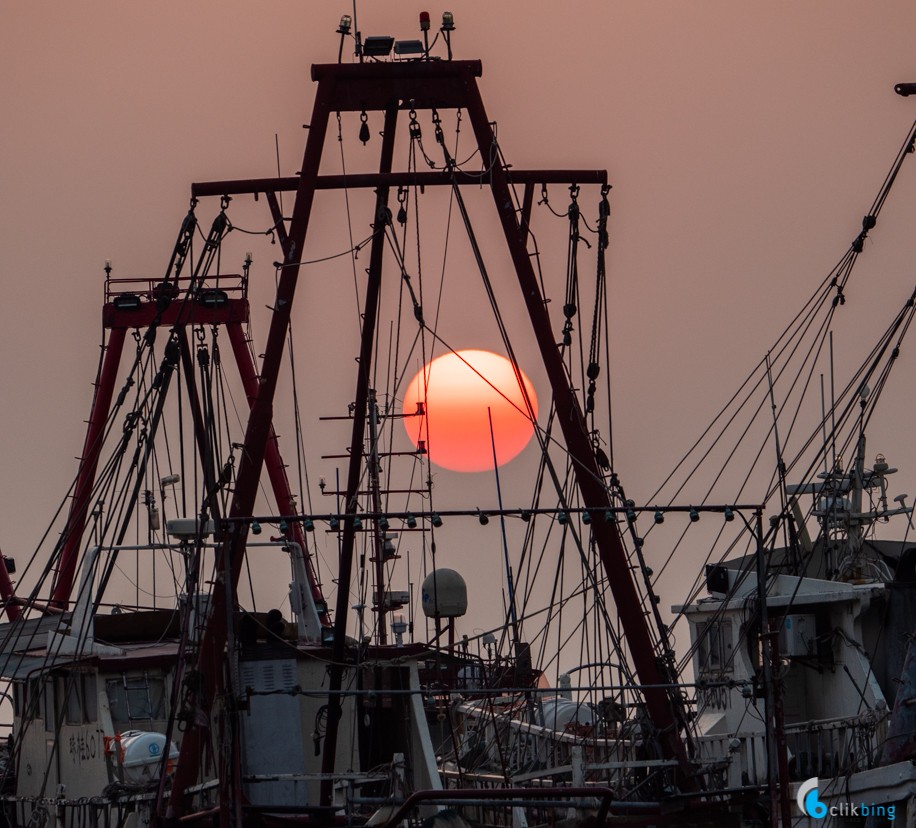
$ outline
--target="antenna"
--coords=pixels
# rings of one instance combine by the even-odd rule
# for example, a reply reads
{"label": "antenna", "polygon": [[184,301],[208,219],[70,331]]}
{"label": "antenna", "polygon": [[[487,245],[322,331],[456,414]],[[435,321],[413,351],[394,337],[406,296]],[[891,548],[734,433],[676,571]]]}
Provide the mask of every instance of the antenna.
{"label": "antenna", "polygon": [[355,55],[359,58],[359,62],[362,63],[363,61],[362,42],[361,35],[358,24],[357,7],[357,0],[353,0],[353,8],[352,15],[355,34]]}

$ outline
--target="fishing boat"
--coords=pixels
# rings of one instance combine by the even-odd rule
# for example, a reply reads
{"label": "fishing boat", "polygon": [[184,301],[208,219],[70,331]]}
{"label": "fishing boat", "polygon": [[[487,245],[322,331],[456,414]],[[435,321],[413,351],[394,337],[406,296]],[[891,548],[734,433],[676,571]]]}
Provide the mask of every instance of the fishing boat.
{"label": "fishing boat", "polygon": [[[619,821],[689,825],[914,819],[913,662],[916,550],[906,539],[912,508],[892,487],[893,467],[866,452],[868,428],[915,310],[909,295],[859,369],[845,379],[833,363],[832,335],[857,260],[916,137],[911,131],[850,249],[664,484],[641,502],[628,495],[615,465],[610,420],[607,263],[611,190],[605,169],[520,169],[509,164],[481,95],[482,65],[453,56],[454,16],[446,11],[436,34],[426,13],[416,39],[361,35],[347,14],[339,21],[337,62],[312,66],[315,95],[300,168],[294,175],[195,183],[163,276],[122,276],[106,265],[102,350],[83,451],[50,548],[19,571],[11,558],[0,569],[0,666],[14,718],[3,758],[3,817],[14,826],[275,825],[285,823],[392,826],[410,823],[526,826]],[[705,565],[670,619],[656,591],[657,579],[685,543],[704,551]],[[476,422],[474,439],[449,431],[436,356],[448,356],[464,373],[453,417],[458,432]],[[497,350],[510,379],[497,379],[481,349]],[[741,475],[721,470],[748,460],[736,447],[749,439],[757,445]],[[892,520],[902,540],[878,539]],[[691,642],[679,653],[675,635],[686,628]],[[806,393],[822,390],[813,412]]]}

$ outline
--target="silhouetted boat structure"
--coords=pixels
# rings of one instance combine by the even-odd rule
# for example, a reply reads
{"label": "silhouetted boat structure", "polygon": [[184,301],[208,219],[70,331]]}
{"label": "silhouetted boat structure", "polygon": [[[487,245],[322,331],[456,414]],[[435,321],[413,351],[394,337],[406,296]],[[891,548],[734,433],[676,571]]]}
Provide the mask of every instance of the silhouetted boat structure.
{"label": "silhouetted boat structure", "polygon": [[[915,819],[914,658],[916,543],[876,539],[878,525],[913,514],[903,495],[890,500],[888,461],[866,459],[866,432],[915,311],[909,296],[856,373],[838,382],[832,342],[848,280],[916,136],[913,129],[848,252],[666,482],[642,505],[627,497],[611,461],[607,377],[608,180],[604,170],[517,169],[507,163],[478,90],[481,64],[452,58],[453,18],[446,12],[439,33],[446,54],[436,56],[421,16],[422,41],[356,37],[358,62],[313,66],[316,95],[300,172],[294,176],[197,184],[163,279],[106,278],[103,353],[81,462],[60,536],[40,574],[37,554],[20,580],[36,583],[27,596],[14,590],[12,560],[0,573],[7,622],[0,632],[0,663],[15,708],[4,767],[3,812],[8,824],[33,828],[123,828],[156,824],[270,825],[283,822],[390,826],[430,818],[519,828],[568,820],[691,824],[798,823],[798,789],[843,821]],[[504,351],[516,365],[516,341],[536,345],[551,403],[534,424],[539,448],[531,492],[511,483],[495,508],[451,504],[448,477],[432,478],[426,452],[437,436],[408,449],[393,423],[428,411],[399,412],[399,391],[408,366],[454,340],[439,314],[447,256],[422,244],[420,208],[436,207],[461,227],[486,300],[477,303],[466,286],[447,303],[490,308]],[[329,398],[321,370],[346,349],[342,340],[293,347],[291,320],[304,292],[330,318],[338,303],[328,282],[299,284],[302,267],[330,268],[334,256],[348,257],[357,283],[359,343],[352,402]],[[469,596],[462,576],[440,564],[444,523],[482,526],[498,522],[506,612],[498,624],[461,635]],[[264,234],[282,249],[260,360],[252,349],[249,296],[256,280],[250,254],[238,275],[223,272],[240,196],[263,197],[271,216]],[[299,384],[305,383],[350,431],[342,481],[318,486],[327,506],[314,507],[304,461],[312,444],[331,451],[334,439],[301,423]],[[690,626],[690,647],[678,656],[655,594],[656,566],[689,544],[708,551],[705,567],[675,613]],[[323,191],[345,192],[349,239],[318,262],[305,260]],[[292,373],[296,463],[285,465],[274,430],[277,390],[286,353],[299,355]],[[269,550],[289,562],[289,610],[255,611],[255,582]],[[380,148],[377,171],[346,172],[344,126]],[[567,262],[555,279],[542,226],[562,226]],[[471,218],[480,212],[501,231],[501,260]],[[318,570],[324,550],[332,549],[335,591],[328,592]],[[203,200],[220,205],[205,236],[196,215]],[[338,143],[342,172],[322,174],[322,158]],[[487,268],[495,260],[518,277],[515,292]],[[351,214],[367,206],[369,231],[361,242]],[[749,440],[754,448],[742,474],[720,471],[748,460],[736,447]],[[525,321],[503,307],[520,288]],[[555,211],[548,188],[562,187],[568,204]],[[248,397],[245,417],[234,407],[233,386]],[[775,451],[776,473],[764,473],[763,450]],[[352,24],[347,16],[340,23],[341,55]],[[598,205],[595,219],[585,217],[585,193]],[[380,141],[368,125],[381,116]],[[355,264],[368,251],[365,275]]]}

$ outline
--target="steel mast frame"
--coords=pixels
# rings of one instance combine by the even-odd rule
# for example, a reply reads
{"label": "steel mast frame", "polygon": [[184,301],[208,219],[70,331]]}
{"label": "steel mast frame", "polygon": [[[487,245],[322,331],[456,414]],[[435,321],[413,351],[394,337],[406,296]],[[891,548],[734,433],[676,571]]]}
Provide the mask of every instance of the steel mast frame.
{"label": "steel mast frame", "polygon": [[[267,444],[275,391],[316,191],[352,187],[376,188],[377,197],[368,285],[376,292],[381,278],[381,252],[388,192],[391,186],[475,184],[490,187],[544,365],[583,503],[593,512],[592,531],[616,603],[649,714],[666,757],[679,761],[681,788],[694,791],[700,786],[692,771],[681,732],[683,726],[682,701],[657,655],[616,522],[604,520],[605,510],[614,506],[594,455],[583,413],[565,372],[527,246],[528,224],[535,184],[607,184],[607,172],[602,170],[511,170],[496,163],[484,179],[451,172],[391,172],[391,144],[399,111],[462,109],[468,114],[481,156],[489,159],[496,140],[476,83],[483,71],[480,61],[413,61],[393,63],[329,64],[312,66],[312,78],[318,85],[300,172],[297,177],[197,183],[191,189],[195,197],[265,193],[277,226],[285,257],[278,285],[256,399],[252,404],[235,492],[217,565],[211,610],[198,653],[197,671],[202,680],[194,701],[198,711],[208,711],[221,687],[227,637],[225,595],[234,595],[243,563],[245,542]],[[332,112],[385,112],[380,173],[319,176],[319,168]],[[184,816],[191,798],[188,789],[197,782],[208,725],[196,718],[185,733],[165,817],[169,821]],[[359,450],[352,451],[345,504],[348,515],[355,515],[366,410],[366,379],[369,375],[374,327],[368,308],[363,330],[352,444]],[[340,686],[355,526],[351,518],[344,522],[332,658],[331,689]],[[324,744],[323,771],[333,773],[340,699],[333,691],[329,696],[328,728]],[[275,194],[294,190],[296,194],[288,231]],[[516,210],[510,188],[514,183],[525,187],[521,214]],[[323,786],[322,805],[330,805],[329,786]]]}

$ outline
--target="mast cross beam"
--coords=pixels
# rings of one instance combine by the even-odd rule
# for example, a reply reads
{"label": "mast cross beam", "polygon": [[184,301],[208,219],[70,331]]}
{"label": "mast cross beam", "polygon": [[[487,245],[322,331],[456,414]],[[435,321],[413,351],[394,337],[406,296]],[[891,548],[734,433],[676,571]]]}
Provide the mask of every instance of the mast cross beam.
{"label": "mast cross beam", "polygon": [[[403,171],[383,173],[332,174],[319,176],[316,182],[316,190],[356,189],[411,186],[453,186],[453,175],[445,170]],[[250,194],[289,192],[297,190],[298,177],[277,177],[273,178],[244,179],[193,183],[192,194],[195,198],[245,195]],[[515,170],[510,168],[506,173],[509,185],[606,185],[608,180],[607,170]],[[490,183],[490,171],[470,172],[456,169],[454,176],[458,184],[465,185],[484,186]]]}

